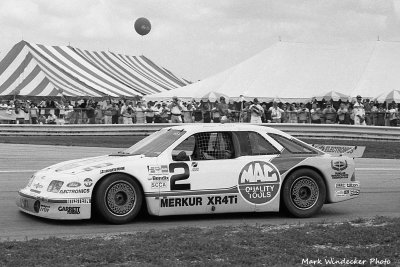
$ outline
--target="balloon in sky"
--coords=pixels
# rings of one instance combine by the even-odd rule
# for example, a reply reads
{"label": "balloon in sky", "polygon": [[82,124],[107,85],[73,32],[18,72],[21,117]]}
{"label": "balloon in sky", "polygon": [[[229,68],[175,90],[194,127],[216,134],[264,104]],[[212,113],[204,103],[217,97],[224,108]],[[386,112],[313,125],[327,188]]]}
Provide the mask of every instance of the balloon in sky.
{"label": "balloon in sky", "polygon": [[134,24],[134,27],[137,33],[143,36],[149,33],[151,29],[151,24],[149,20],[147,18],[141,17],[136,20]]}

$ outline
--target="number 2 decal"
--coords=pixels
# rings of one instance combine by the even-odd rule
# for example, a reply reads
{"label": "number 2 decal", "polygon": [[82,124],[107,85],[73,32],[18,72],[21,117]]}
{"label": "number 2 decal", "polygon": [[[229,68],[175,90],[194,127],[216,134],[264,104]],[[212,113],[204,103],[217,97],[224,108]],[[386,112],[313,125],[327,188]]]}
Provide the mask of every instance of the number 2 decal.
{"label": "number 2 decal", "polygon": [[171,163],[169,166],[169,172],[174,174],[174,170],[179,168],[183,168],[184,169],[184,173],[179,174],[175,174],[170,177],[170,190],[190,190],[191,186],[190,183],[180,184],[176,184],[176,181],[189,179],[190,175],[189,166],[185,163],[182,162],[178,163]]}

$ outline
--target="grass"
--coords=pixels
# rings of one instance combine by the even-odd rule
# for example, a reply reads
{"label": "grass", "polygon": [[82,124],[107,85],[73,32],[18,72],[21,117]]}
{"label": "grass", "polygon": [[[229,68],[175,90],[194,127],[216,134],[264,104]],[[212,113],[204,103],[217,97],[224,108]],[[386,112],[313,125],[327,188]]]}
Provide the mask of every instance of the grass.
{"label": "grass", "polygon": [[[307,265],[305,260],[320,260],[324,263],[330,260],[364,260],[368,263],[363,266],[374,266],[379,264],[370,264],[370,260],[390,261],[391,266],[400,265],[400,218],[377,217],[372,219],[359,219],[342,223],[316,223],[300,225],[256,225],[222,226],[210,228],[203,228],[193,227],[164,230],[156,230],[109,236],[107,235],[83,239],[69,239],[51,238],[43,240],[32,240],[20,242],[10,241],[0,243],[0,266],[7,266],[188,266],[300,266]],[[355,264],[351,266],[362,266]]]}
{"label": "grass", "polygon": [[[91,136],[0,136],[0,143],[29,144],[54,145],[80,146],[97,147],[108,147],[125,148],[132,145],[143,138],[145,136],[96,136],[96,139]],[[325,139],[301,139],[304,141],[311,144],[345,145],[356,146],[365,146],[366,149],[363,157],[370,158],[377,158],[400,159],[400,142],[386,142],[368,141]]]}

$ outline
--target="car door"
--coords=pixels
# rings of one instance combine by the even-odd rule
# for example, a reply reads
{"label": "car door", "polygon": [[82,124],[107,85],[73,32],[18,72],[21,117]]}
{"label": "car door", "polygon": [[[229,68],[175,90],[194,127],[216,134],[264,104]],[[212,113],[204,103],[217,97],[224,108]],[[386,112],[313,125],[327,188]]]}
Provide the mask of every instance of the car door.
{"label": "car door", "polygon": [[173,149],[171,155],[171,163],[169,163],[170,181],[169,186],[160,189],[160,215],[177,214],[212,213],[237,212],[254,211],[255,205],[241,197],[238,188],[238,183],[242,169],[250,160],[237,157],[232,132],[201,132],[188,137]]}
{"label": "car door", "polygon": [[256,212],[267,211],[279,211],[279,200],[280,188],[282,181],[280,177],[280,173],[277,167],[271,163],[272,160],[280,155],[279,149],[270,143],[268,136],[261,133],[250,131],[239,131],[234,133],[234,141],[237,140],[238,160],[239,160],[247,164],[242,167],[238,184],[241,197],[254,205],[254,209]]}

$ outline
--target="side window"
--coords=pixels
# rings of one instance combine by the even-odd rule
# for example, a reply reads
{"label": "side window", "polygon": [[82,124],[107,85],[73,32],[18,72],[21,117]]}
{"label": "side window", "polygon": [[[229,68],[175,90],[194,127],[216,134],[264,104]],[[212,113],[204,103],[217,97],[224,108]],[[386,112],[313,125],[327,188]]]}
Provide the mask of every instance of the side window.
{"label": "side window", "polygon": [[280,152],[271,144],[263,137],[259,134],[255,132],[235,132],[235,138],[238,144],[240,152],[240,156],[249,156],[264,155],[279,154]]}
{"label": "side window", "polygon": [[[172,159],[175,161],[189,161],[193,154],[195,147],[195,136],[193,135],[187,138],[173,149],[172,154]],[[181,152],[185,152],[185,154],[184,154]]]}
{"label": "side window", "polygon": [[277,134],[269,134],[269,136],[270,136],[284,147],[284,151],[283,152],[295,154],[317,154],[317,151],[311,148],[310,148],[303,144],[294,140],[291,140],[287,138]]}
{"label": "side window", "polygon": [[229,159],[234,157],[234,150],[231,133],[225,132],[207,132],[205,133],[201,133],[195,134],[195,147],[193,155],[193,160],[210,160],[225,159]]}
{"label": "side window", "polygon": [[251,149],[251,155],[266,155],[279,154],[279,151],[263,137],[259,134],[255,132],[249,132],[249,137]]}

